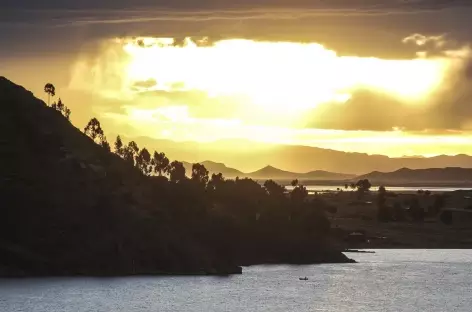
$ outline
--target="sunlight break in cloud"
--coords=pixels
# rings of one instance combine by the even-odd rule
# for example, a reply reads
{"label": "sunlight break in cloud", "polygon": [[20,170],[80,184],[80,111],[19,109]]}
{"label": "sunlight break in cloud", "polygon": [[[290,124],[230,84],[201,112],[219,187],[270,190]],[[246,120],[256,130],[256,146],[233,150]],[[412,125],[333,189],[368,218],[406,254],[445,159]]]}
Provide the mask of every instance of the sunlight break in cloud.
{"label": "sunlight break in cloud", "polygon": [[[470,53],[468,49],[448,50],[445,38],[441,36],[431,37],[413,35],[405,39],[405,43],[413,42],[424,53],[410,59],[390,60],[372,57],[341,56],[317,43],[275,42],[238,39],[223,40],[214,42],[207,38],[123,38],[107,41],[96,56],[80,58],[72,72],[71,88],[85,90],[115,101],[117,107],[109,107],[97,114],[111,121],[132,127],[135,135],[146,135],[157,138],[171,138],[175,140],[211,141],[227,138],[243,138],[267,142],[307,144],[338,149],[376,151],[385,149],[390,154],[416,152],[416,142],[407,141],[407,131],[429,129],[460,129],[464,123],[465,114],[451,115],[449,92],[467,87],[461,76]],[[430,155],[443,146],[456,146],[455,137],[438,135],[428,151]],[[347,139],[324,140],[318,129],[344,129],[342,136]],[[409,150],[395,150],[392,146],[399,146],[401,140]],[[434,54],[428,54],[431,42],[436,50]],[[351,130],[370,130],[362,135]],[[380,136],[372,140],[376,130]]]}
{"label": "sunlight break in cloud", "polygon": [[209,97],[230,96],[245,98],[248,110],[254,105],[263,107],[271,111],[295,110],[300,111],[311,109],[321,103],[332,102],[342,103],[349,99],[353,90],[360,89],[371,89],[389,94],[408,103],[421,102],[427,99],[442,81],[447,70],[448,63],[447,59],[436,58],[432,59],[420,58],[409,60],[388,60],[350,56],[338,56],[335,51],[329,50],[317,43],[263,42],[240,39],[223,40],[207,44],[203,41],[186,38],[178,44],[173,38],[138,38],[116,40],[114,48],[108,48],[104,54],[95,60],[90,71],[90,64],[78,63],[72,82],[73,87],[94,89],[103,95],[121,97],[125,96],[132,97],[140,92],[160,91],[173,92],[183,92],[197,90],[206,92]]}
{"label": "sunlight break in cloud", "polygon": [[426,97],[442,80],[445,64],[438,60],[429,60],[421,59],[401,61],[353,57],[339,57],[335,52],[315,43],[306,44],[286,42],[261,42],[238,39],[219,41],[210,46],[201,46],[189,38],[185,39],[182,46],[175,46],[172,39],[162,39],[142,38],[147,44],[137,44],[138,40],[125,42],[124,49],[131,59],[125,75],[132,81],[138,82],[151,79],[157,82],[155,90],[177,91],[188,90],[205,90],[210,96],[231,95],[241,95],[248,96],[253,104],[266,106],[272,109],[278,109],[288,106],[295,109],[312,108],[322,102],[343,102],[349,99],[349,92],[355,88],[372,88],[395,95],[405,100],[417,100]]}

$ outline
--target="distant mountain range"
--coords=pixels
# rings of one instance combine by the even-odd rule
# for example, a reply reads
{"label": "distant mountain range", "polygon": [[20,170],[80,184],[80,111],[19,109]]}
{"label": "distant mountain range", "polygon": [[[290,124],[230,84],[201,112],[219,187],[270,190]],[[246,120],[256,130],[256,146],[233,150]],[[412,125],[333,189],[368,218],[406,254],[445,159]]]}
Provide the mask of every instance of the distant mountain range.
{"label": "distant mountain range", "polygon": [[[210,175],[214,173],[215,174],[222,173],[224,177],[229,178],[242,177],[246,174],[236,169],[227,167],[226,165],[222,163],[218,163],[210,161],[204,161],[200,163],[205,166],[205,168],[209,171]],[[191,176],[192,169],[192,165],[194,164],[187,162],[183,162],[187,175]]]}
{"label": "distant mountain range", "polygon": [[357,177],[356,179],[369,179],[372,183],[381,184],[386,182],[391,183],[399,183],[406,184],[414,182],[415,183],[425,183],[429,184],[438,183],[472,183],[472,168],[465,168],[449,167],[447,168],[440,168],[418,169],[414,170],[407,168],[403,168],[393,172],[372,172],[368,174]]}
{"label": "distant mountain range", "polygon": [[305,173],[298,173],[286,171],[271,166],[267,166],[252,173],[247,174],[248,177],[255,179],[264,179],[269,178],[277,180],[290,180],[294,179],[307,180],[342,180],[354,178],[354,175],[338,173],[329,172],[320,170],[312,171]]}
{"label": "distant mountain range", "polygon": [[[354,178],[354,175],[328,172],[319,170],[305,173],[298,173],[286,171],[271,166],[267,166],[259,170],[249,173],[245,173],[236,169],[227,167],[224,163],[217,163],[210,161],[205,161],[201,162],[210,173],[210,175],[214,173],[222,173],[225,178],[232,178],[239,177],[241,178],[246,177],[254,179],[258,179],[291,180],[295,179],[306,180],[344,180]],[[185,168],[188,175],[191,175],[192,163],[187,162],[183,162]]]}
{"label": "distant mountain range", "polygon": [[[226,140],[208,143],[186,142],[178,142],[167,140],[158,140],[147,137],[133,138],[141,146],[145,146],[152,150],[163,151],[171,159],[183,160],[192,163],[210,160],[221,168],[215,171],[231,168],[238,168],[230,170],[234,176],[242,172],[252,172],[257,175],[254,171],[269,165],[291,173],[297,172],[304,173],[319,169],[318,176],[322,176],[323,172],[332,173],[338,172],[350,175],[361,175],[372,171],[385,172],[392,172],[402,168],[419,169],[454,167],[472,168],[472,157],[464,154],[454,156],[420,157],[410,157],[392,158],[381,155],[371,155],[360,153],[351,153],[314,147],[287,145],[267,144],[243,140]],[[291,174],[277,172],[283,176],[291,176]],[[270,172],[275,171],[268,168],[264,170]]]}
{"label": "distant mountain range", "polygon": [[[264,180],[268,179],[279,180],[291,180],[298,179],[302,181],[338,181],[342,182],[355,181],[362,179],[368,179],[375,184],[415,184],[422,183],[426,185],[441,183],[461,184],[472,183],[472,168],[462,168],[454,167],[440,168],[414,169],[404,168],[391,172],[384,172],[374,171],[370,173],[358,176],[350,174],[336,173],[318,170],[305,173],[299,173],[281,170],[272,166],[267,166],[259,170],[249,173],[245,173],[236,169],[227,167],[224,163],[217,163],[210,161],[201,162],[207,169],[212,174],[222,173],[225,178],[233,178],[238,177],[242,178],[246,177],[258,180]],[[192,163],[184,162],[184,166],[188,175],[191,175]]]}

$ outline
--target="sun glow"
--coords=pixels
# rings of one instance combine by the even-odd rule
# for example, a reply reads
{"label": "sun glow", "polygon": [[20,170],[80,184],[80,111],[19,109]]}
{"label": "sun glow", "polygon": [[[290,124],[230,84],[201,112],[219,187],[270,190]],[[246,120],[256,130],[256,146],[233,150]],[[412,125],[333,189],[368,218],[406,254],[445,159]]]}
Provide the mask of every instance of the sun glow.
{"label": "sun glow", "polygon": [[257,105],[274,111],[295,110],[302,111],[313,108],[320,103],[331,102],[343,103],[348,100],[355,89],[370,89],[392,95],[408,103],[424,102],[442,82],[448,65],[444,59],[417,58],[410,60],[389,60],[348,56],[341,56],[319,44],[313,43],[275,42],[263,42],[239,39],[217,41],[211,44],[187,38],[180,44],[169,38],[139,38],[122,41],[124,51],[130,57],[124,72],[130,84],[147,83],[143,90],[178,91],[198,90],[206,92],[210,96],[230,96],[239,97],[253,105]]}

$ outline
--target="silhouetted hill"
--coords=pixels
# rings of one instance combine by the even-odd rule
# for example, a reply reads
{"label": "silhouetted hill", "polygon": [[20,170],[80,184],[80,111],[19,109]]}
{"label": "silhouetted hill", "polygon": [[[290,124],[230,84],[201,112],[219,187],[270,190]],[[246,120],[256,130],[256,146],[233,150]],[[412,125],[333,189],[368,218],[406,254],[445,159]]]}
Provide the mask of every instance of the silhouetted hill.
{"label": "silhouetted hill", "polygon": [[217,270],[232,271],[234,266],[223,263],[207,245],[186,232],[167,211],[176,206],[169,188],[159,183],[151,183],[141,173],[114,154],[107,152],[67,121],[60,113],[33,97],[32,93],[0,76],[0,188],[1,192],[0,217],[0,274],[129,274],[175,272],[179,273]]}
{"label": "silhouetted hill", "polygon": [[472,183],[472,169],[468,168],[446,167],[448,168],[411,169],[407,168],[403,168],[393,172],[372,172],[368,174],[357,177],[356,179],[368,179],[374,183],[426,183],[430,184],[435,183]]}
{"label": "silhouetted hill", "polygon": [[137,143],[144,142],[148,146],[164,151],[170,158],[183,160],[193,163],[205,159],[224,164],[229,167],[238,169],[244,172],[253,172],[269,164],[273,167],[292,172],[306,172],[317,170],[359,175],[374,171],[391,172],[405,167],[415,169],[454,167],[472,168],[472,157],[467,155],[424,157],[410,157],[392,158],[382,155],[370,155],[362,153],[352,153],[306,146],[267,144],[241,140],[222,140],[210,143],[178,142],[141,137],[136,139]]}
{"label": "silhouetted hill", "polygon": [[[178,169],[170,179],[145,175],[148,166],[140,167],[138,163],[144,150],[132,152],[130,160],[110,152],[77,129],[59,112],[37,99],[28,91],[0,76],[0,275],[102,275],[168,273],[234,273],[240,270],[235,264],[276,263],[350,262],[348,258],[330,243],[330,221],[325,217],[326,204],[319,201],[305,202],[307,194],[299,190],[298,196],[286,197],[281,186],[272,183],[269,190],[249,179],[208,181],[208,177],[190,180]],[[207,163],[208,167],[232,171],[221,164]],[[174,168],[182,168],[179,162]]]}
{"label": "silhouetted hill", "polygon": [[210,161],[205,161],[200,164],[203,164],[210,173],[210,174],[214,173],[219,174],[217,173],[221,173],[227,178],[231,178],[240,177],[244,176],[244,173],[236,169],[227,167],[225,164],[221,163],[217,163]]}
{"label": "silhouetted hill", "polygon": [[254,179],[276,179],[280,180],[285,179],[295,179],[296,174],[292,172],[285,171],[271,166],[267,166],[265,167],[252,173],[248,173],[247,176]]}
{"label": "silhouetted hill", "polygon": [[[210,161],[204,161],[200,163],[205,166],[205,168],[209,171],[210,177],[213,173],[214,174],[222,173],[224,177],[229,178],[242,177],[246,175],[242,172],[236,169],[227,167],[226,165],[222,163],[218,163]],[[183,162],[185,168],[188,176],[191,176],[192,168],[192,163],[187,162]]]}
{"label": "silhouetted hill", "polygon": [[324,171],[318,170],[305,173],[298,173],[294,172],[286,171],[270,166],[267,166],[259,170],[251,173],[245,174],[245,176],[255,179],[262,180],[266,179],[281,180],[292,180],[296,179],[303,180],[344,180],[349,179],[354,177],[354,175],[335,173]]}
{"label": "silhouetted hill", "polygon": [[350,174],[338,173],[324,171],[320,170],[315,170],[317,171],[312,171],[304,174],[302,175],[302,179],[309,180],[344,180],[353,178],[355,175]]}
{"label": "silhouetted hill", "polygon": [[[335,173],[319,170],[303,173],[299,173],[282,170],[271,166],[267,166],[256,171],[255,172],[245,173],[233,168],[228,167],[222,163],[217,163],[210,161],[201,162],[211,174],[216,173],[214,174],[222,173],[225,178],[234,178],[238,177],[241,178],[246,177],[258,180],[266,180],[270,179],[275,180],[293,180],[295,179],[312,181],[317,180],[344,180],[354,178],[356,175],[349,174]],[[191,176],[192,168],[193,163],[183,162],[185,168],[188,176]]]}

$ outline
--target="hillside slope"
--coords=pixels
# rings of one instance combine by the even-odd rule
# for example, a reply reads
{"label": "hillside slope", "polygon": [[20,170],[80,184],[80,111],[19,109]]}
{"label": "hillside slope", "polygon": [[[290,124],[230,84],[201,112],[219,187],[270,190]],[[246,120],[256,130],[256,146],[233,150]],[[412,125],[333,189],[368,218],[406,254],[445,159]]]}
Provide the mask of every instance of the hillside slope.
{"label": "hillside slope", "polygon": [[[107,152],[73,126],[58,112],[48,107],[29,92],[4,78],[0,78],[0,186],[2,202],[0,210],[0,275],[13,274],[122,274],[211,271],[222,264],[211,250],[182,230],[178,230],[166,211],[169,203],[159,198],[157,194],[166,194],[158,182],[151,186],[137,170],[112,153]],[[231,271],[235,268],[229,265],[221,271]]]}
{"label": "hillside slope", "polygon": [[[208,182],[208,176],[197,179],[186,179],[184,174],[167,177],[144,176],[137,167],[137,152],[127,161],[101,147],[75,127],[55,109],[48,107],[29,92],[4,78],[0,78],[0,196],[0,275],[105,275],[171,273],[241,273],[240,264],[350,262],[331,241],[330,223],[325,214],[326,203],[316,201],[308,202],[302,197],[287,197],[280,186],[272,184],[269,191],[251,179],[218,179]],[[215,168],[222,168],[223,164],[215,164]]]}

